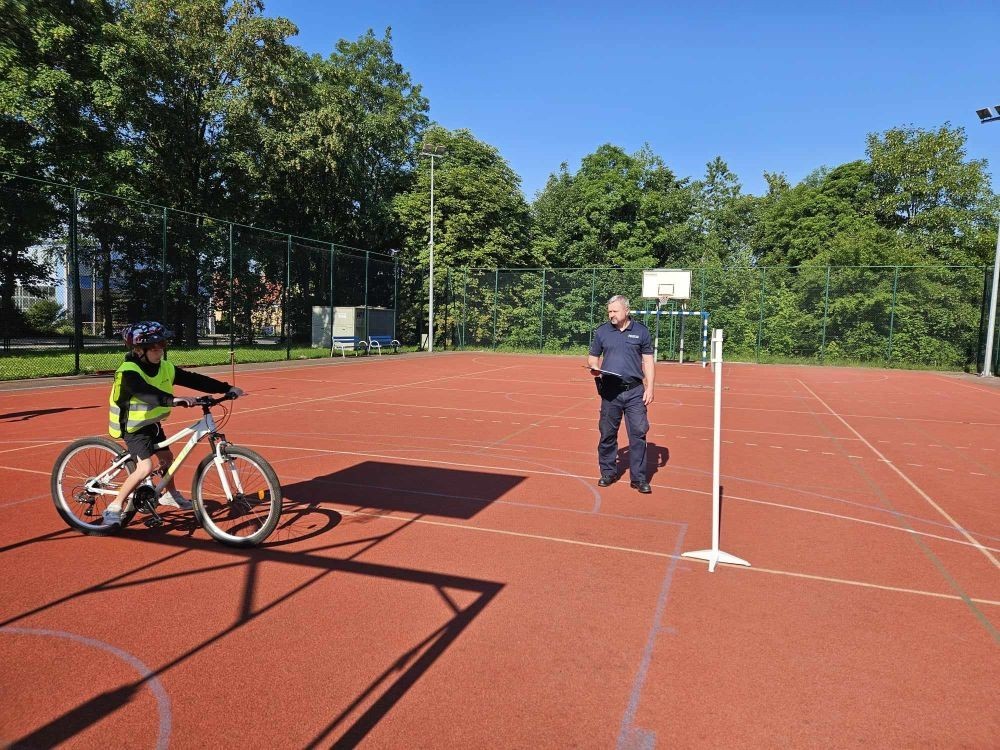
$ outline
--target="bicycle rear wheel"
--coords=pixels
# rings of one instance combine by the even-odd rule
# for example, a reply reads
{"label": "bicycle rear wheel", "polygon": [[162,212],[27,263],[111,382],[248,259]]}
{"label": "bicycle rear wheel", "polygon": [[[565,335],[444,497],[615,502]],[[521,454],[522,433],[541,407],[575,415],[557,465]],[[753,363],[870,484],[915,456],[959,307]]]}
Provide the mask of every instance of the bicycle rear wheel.
{"label": "bicycle rear wheel", "polygon": [[[114,462],[127,453],[122,447],[110,439],[101,437],[81,438],[70,444],[56,460],[51,477],[51,493],[57,512],[69,526],[89,535],[107,535],[119,530],[119,525],[103,525],[103,512],[125,480],[135,469],[135,462],[130,458],[114,472],[104,477],[104,481],[87,487],[88,482],[108,471]],[[124,517],[122,525],[128,521]]]}
{"label": "bicycle rear wheel", "polygon": [[199,465],[195,473],[192,491],[192,499],[196,516],[204,528],[214,539],[229,546],[246,547],[259,545],[272,533],[279,520],[282,500],[280,483],[273,469],[260,455],[249,449],[228,445],[224,449],[225,463],[222,467],[232,495],[232,501],[228,497],[219,472],[214,463],[214,455],[207,456]]}

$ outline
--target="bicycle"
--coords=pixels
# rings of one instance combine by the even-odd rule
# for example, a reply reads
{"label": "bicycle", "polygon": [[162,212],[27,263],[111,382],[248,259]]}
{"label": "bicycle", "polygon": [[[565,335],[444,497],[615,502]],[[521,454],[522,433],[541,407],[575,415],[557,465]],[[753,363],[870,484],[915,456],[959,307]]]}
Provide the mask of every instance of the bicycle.
{"label": "bicycle", "polygon": [[195,517],[209,535],[221,543],[236,547],[253,547],[265,541],[278,524],[282,500],[280,483],[272,467],[257,452],[230,444],[216,424],[210,408],[237,396],[228,394],[220,397],[201,396],[192,405],[201,407],[203,414],[201,419],[156,445],[158,451],[189,436],[187,442],[168,468],[155,470],[127,499],[122,508],[121,524],[103,524],[103,510],[114,498],[125,479],[136,469],[136,459],[118,443],[106,437],[89,437],[74,441],[56,459],[51,478],[52,497],[58,513],[69,526],[85,534],[102,536],[115,533],[130,523],[137,512],[145,514],[144,524],[148,527],[161,526],[164,519],[156,512],[157,500],[167,482],[184,462],[196,444],[207,437],[213,451],[195,469],[191,496]]}

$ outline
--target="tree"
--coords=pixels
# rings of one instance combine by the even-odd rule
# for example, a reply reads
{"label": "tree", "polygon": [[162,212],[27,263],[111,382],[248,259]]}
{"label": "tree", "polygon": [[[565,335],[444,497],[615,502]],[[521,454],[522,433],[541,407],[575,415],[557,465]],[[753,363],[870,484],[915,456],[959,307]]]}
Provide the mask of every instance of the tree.
{"label": "tree", "polygon": [[4,198],[0,203],[0,314],[6,322],[15,317],[12,298],[18,283],[30,291],[50,281],[52,263],[40,259],[30,248],[43,243],[65,246],[65,239],[56,243],[57,235],[65,235],[70,191],[55,191],[37,181],[46,178],[79,179],[86,171],[90,151],[109,137],[91,104],[92,85],[99,74],[92,53],[101,38],[102,26],[112,13],[110,3],[98,0],[69,3],[45,0],[28,3],[17,0],[4,0],[0,5],[0,171],[19,174],[22,179],[2,177]]}
{"label": "tree", "polygon": [[34,331],[42,333],[49,333],[54,332],[56,328],[66,317],[66,311],[59,303],[54,300],[43,299],[35,302],[28,309],[25,316],[29,326]]}
{"label": "tree", "polygon": [[964,128],[951,129],[947,123],[935,130],[924,130],[911,127],[890,129],[881,134],[870,134],[867,139],[867,151],[871,164],[872,200],[875,217],[882,226],[898,232],[919,248],[929,261],[953,264],[984,263],[992,258],[990,237],[995,237],[997,202],[992,192],[984,160],[966,160]]}
{"label": "tree", "polygon": [[[538,265],[538,258],[533,254],[529,240],[530,212],[520,188],[520,179],[495,148],[478,140],[467,130],[451,131],[435,126],[425,134],[426,142],[443,147],[447,154],[435,163],[435,270],[451,267],[512,267]],[[429,265],[430,159],[422,158],[415,170],[414,181],[410,189],[398,195],[394,203],[395,212],[402,230],[400,259],[406,271],[402,287],[411,289]]]}
{"label": "tree", "polygon": [[[97,93],[98,105],[113,113],[137,168],[137,188],[144,196],[164,204],[215,215],[225,215],[245,198],[252,182],[247,154],[261,139],[261,118],[255,102],[281,99],[281,72],[292,51],[285,39],[296,31],[288,20],[262,17],[263,4],[257,0],[185,0],[169,3],[159,0],[131,0],[106,29],[100,59],[103,78]],[[213,232],[196,216],[174,215],[167,266],[161,270],[167,277],[166,300],[183,300],[182,304],[171,304],[161,313],[178,327],[179,336],[190,342],[196,341],[198,315],[207,303],[207,277],[213,269],[205,246],[218,245]]]}
{"label": "tree", "polygon": [[392,203],[396,194],[408,188],[421,134],[427,125],[427,101],[401,65],[394,60],[390,30],[379,40],[370,30],[356,41],[341,40],[328,58],[296,52],[285,71],[285,95],[278,106],[264,106],[264,163],[258,171],[267,190],[256,217],[305,235],[329,237],[341,243],[382,251],[397,247],[399,239]]}
{"label": "tree", "polygon": [[564,163],[558,175],[551,175],[545,188],[536,198],[533,208],[535,219],[534,244],[538,253],[543,253],[547,265],[581,267],[602,266],[652,267],[689,254],[694,235],[688,222],[693,210],[692,196],[686,181],[679,180],[647,146],[632,156],[616,145],[605,144],[583,159],[577,174],[570,174]]}

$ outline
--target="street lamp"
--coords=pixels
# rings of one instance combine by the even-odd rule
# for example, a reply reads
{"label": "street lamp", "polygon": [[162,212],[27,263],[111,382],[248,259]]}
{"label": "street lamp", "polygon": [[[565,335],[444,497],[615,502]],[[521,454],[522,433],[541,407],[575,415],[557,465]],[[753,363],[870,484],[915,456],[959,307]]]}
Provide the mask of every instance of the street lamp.
{"label": "street lamp", "polygon": [[425,143],[420,155],[429,157],[431,161],[430,221],[429,271],[428,353],[433,351],[434,330],[433,326],[434,314],[434,292],[433,288],[434,282],[434,176],[435,158],[441,158],[446,153],[443,145],[434,145]]}
{"label": "street lamp", "polygon": [[[992,288],[990,300],[990,311],[988,321],[984,366],[981,376],[986,378],[992,374],[993,345],[997,310],[998,282],[1000,282],[1000,230],[998,234],[993,270]],[[981,123],[1000,121],[1000,104],[992,108],[986,107],[976,111]]]}
{"label": "street lamp", "polygon": [[981,124],[1000,120],[1000,104],[992,108],[988,107],[976,110],[977,115],[980,119]]}

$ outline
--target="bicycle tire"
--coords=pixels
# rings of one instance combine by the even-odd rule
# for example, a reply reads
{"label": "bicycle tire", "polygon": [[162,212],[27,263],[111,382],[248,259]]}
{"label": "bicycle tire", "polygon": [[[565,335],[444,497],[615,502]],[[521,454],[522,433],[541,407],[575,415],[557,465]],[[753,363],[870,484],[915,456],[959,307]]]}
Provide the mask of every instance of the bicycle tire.
{"label": "bicycle tire", "polygon": [[[222,450],[227,459],[227,478],[234,493],[233,501],[228,500],[217,471],[214,471],[214,455],[205,456],[196,469],[192,487],[192,499],[196,517],[207,533],[222,544],[235,547],[254,547],[265,541],[279,523],[282,499],[280,483],[275,472],[263,457],[250,449],[228,445]],[[243,492],[236,495],[232,471],[237,471]]]}
{"label": "bicycle tire", "polygon": [[[83,486],[85,481],[102,473],[127,452],[117,443],[105,437],[89,437],[76,440],[65,448],[56,460],[51,477],[51,492],[53,501],[59,515],[70,527],[89,535],[104,536],[114,533],[127,524],[135,511],[123,515],[121,524],[103,525],[103,511],[113,499],[112,495],[96,495],[86,492]],[[136,465],[134,459],[128,459],[116,476],[120,481],[108,485],[108,489],[116,489],[127,476],[135,471]],[[97,509],[96,521],[92,524],[84,519],[93,517]],[[80,515],[73,511],[81,511]]]}

